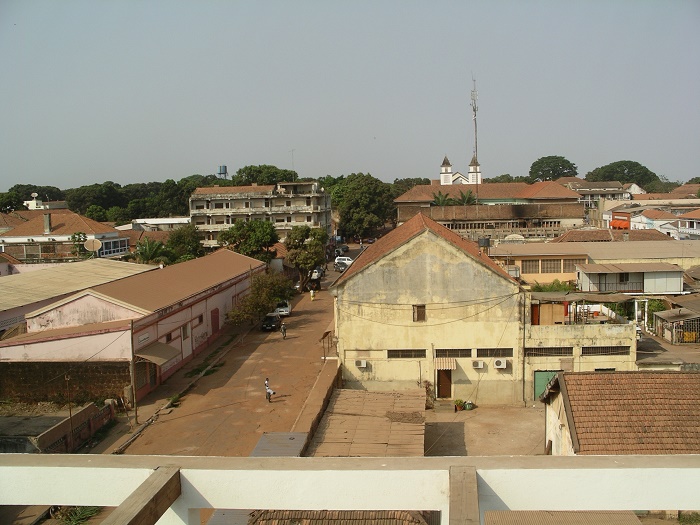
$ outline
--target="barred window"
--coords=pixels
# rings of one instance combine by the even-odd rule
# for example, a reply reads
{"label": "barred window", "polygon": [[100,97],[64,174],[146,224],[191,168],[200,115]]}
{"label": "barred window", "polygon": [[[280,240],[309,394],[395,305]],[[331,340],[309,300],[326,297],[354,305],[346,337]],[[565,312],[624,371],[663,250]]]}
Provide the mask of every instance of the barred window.
{"label": "barred window", "polygon": [[471,349],[436,349],[436,357],[451,358],[472,358],[472,353]]}
{"label": "barred window", "polygon": [[425,305],[413,305],[413,322],[424,322],[426,319],[426,309]]}
{"label": "barred window", "polygon": [[391,359],[400,358],[426,358],[426,350],[424,349],[421,350],[417,349],[401,349],[399,350],[387,350],[387,358]]}
{"label": "barred window", "polygon": [[513,348],[478,348],[477,351],[477,357],[482,358],[496,358],[513,357]]}
{"label": "barred window", "polygon": [[582,356],[599,356],[630,355],[630,346],[591,346],[589,347],[582,347]]}
{"label": "barred window", "polygon": [[561,259],[543,259],[541,263],[541,273],[561,273]]}
{"label": "barred window", "polygon": [[539,260],[523,260],[521,263],[521,267],[522,273],[527,274],[533,274],[540,273],[539,266]]}
{"label": "barred window", "polygon": [[619,275],[619,282],[621,283],[625,283],[629,282],[629,273],[622,273],[620,274]]}
{"label": "barred window", "polygon": [[550,356],[573,356],[573,347],[531,347],[525,349],[525,357]]}
{"label": "barred window", "polygon": [[564,259],[563,264],[563,273],[571,273],[575,272],[575,265],[580,265],[586,263],[586,259]]}

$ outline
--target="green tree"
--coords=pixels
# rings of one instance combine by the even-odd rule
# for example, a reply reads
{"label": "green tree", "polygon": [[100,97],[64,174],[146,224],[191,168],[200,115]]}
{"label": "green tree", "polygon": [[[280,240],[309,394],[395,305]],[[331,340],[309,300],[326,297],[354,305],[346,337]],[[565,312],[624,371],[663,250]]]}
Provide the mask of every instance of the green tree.
{"label": "green tree", "polygon": [[358,173],[353,173],[333,188],[332,199],[336,204],[340,218],[339,229],[342,235],[350,237],[354,236],[366,237],[383,227],[388,220],[395,220],[395,207],[393,202],[391,185],[383,182],[368,174]]}
{"label": "green tree", "polygon": [[622,160],[600,167],[596,168],[588,173],[584,178],[588,181],[618,181],[622,183],[635,183],[641,187],[646,189],[647,185],[660,180],[656,174],[644,166],[634,161]]}
{"label": "green tree", "polygon": [[440,190],[436,193],[432,193],[434,198],[430,205],[435,206],[448,206],[452,204],[452,199],[447,194],[443,194]]}
{"label": "green tree", "polygon": [[65,199],[65,193],[57,187],[51,186],[41,186],[30,184],[17,184],[9,188],[9,192],[13,192],[17,193],[22,202],[32,199],[31,194],[36,192],[38,200],[47,201],[60,201]]}
{"label": "green tree", "polygon": [[294,293],[292,282],[283,275],[275,272],[267,272],[254,275],[251,281],[250,290],[234,308],[227,313],[227,320],[233,324],[240,324],[247,321],[253,323],[269,312],[273,310],[278,301],[291,298]]}
{"label": "green tree", "polygon": [[272,247],[278,242],[279,238],[272,222],[266,221],[253,220],[248,222],[240,221],[235,222],[230,228],[219,233],[218,238],[219,244],[228,248],[238,253],[269,263],[276,255],[276,250]]}
{"label": "green tree", "polygon": [[23,200],[18,193],[12,191],[4,193],[0,193],[0,212],[5,213],[9,213],[18,209],[24,209]]}
{"label": "green tree", "polygon": [[72,244],[71,253],[75,256],[86,257],[88,253],[84,246],[84,244],[87,239],[86,233],[82,232],[75,232],[70,236],[70,240]]}
{"label": "green tree", "polygon": [[107,220],[116,223],[116,225],[121,225],[129,223],[131,220],[127,209],[117,206],[113,206],[106,211]]}
{"label": "green tree", "polygon": [[531,182],[540,181],[556,180],[562,177],[574,177],[578,175],[577,166],[562,156],[547,156],[540,158],[533,163],[530,168],[529,175]]}
{"label": "green tree", "polygon": [[649,193],[668,193],[672,191],[676,188],[681,186],[681,183],[677,182],[673,182],[669,181],[664,175],[660,176],[658,181],[654,181],[646,185],[644,189]]}
{"label": "green tree", "polygon": [[176,260],[175,262],[182,262],[186,260],[203,256],[205,252],[204,247],[200,241],[196,227],[192,224],[187,225],[176,229],[170,233],[166,246],[168,250],[172,253]]}
{"label": "green tree", "polygon": [[105,209],[98,205],[90,205],[85,212],[85,216],[96,221],[101,222],[107,221],[107,213]]}
{"label": "green tree", "polygon": [[530,176],[518,176],[514,177],[509,174],[503,174],[498,176],[490,178],[483,179],[483,183],[508,183],[519,182],[530,183],[531,181]]}
{"label": "green tree", "polygon": [[325,250],[328,240],[328,236],[325,230],[317,228],[312,229],[308,226],[295,226],[286,237],[285,242],[285,246],[288,252],[286,259],[288,263],[295,267],[298,273],[300,285],[300,290],[304,290],[309,278],[310,272],[317,266],[322,266],[326,264],[325,254]]}
{"label": "green tree", "polygon": [[273,185],[282,182],[294,182],[298,180],[298,174],[291,170],[281,169],[271,165],[266,165],[252,166],[241,167],[232,178],[234,185],[250,185],[254,183],[261,185]]}
{"label": "green tree", "polygon": [[476,203],[476,198],[472,191],[468,189],[465,194],[460,188],[459,192],[459,196],[452,199],[453,205],[472,205]]}
{"label": "green tree", "polygon": [[562,282],[555,278],[551,283],[547,284],[541,284],[537,282],[532,286],[532,292],[559,292],[576,291],[576,284],[567,282]]}
{"label": "green tree", "polygon": [[123,206],[127,203],[121,191],[121,185],[108,181],[101,184],[95,184],[72,189],[66,190],[66,201],[70,209],[75,212],[84,215],[89,206],[94,205],[98,205],[105,209],[108,209],[113,206]]}
{"label": "green tree", "polygon": [[162,242],[145,237],[136,244],[136,248],[134,252],[123,257],[128,260],[134,260],[139,263],[146,264],[152,264],[156,263],[169,264],[172,259],[172,254],[168,251],[166,247]]}

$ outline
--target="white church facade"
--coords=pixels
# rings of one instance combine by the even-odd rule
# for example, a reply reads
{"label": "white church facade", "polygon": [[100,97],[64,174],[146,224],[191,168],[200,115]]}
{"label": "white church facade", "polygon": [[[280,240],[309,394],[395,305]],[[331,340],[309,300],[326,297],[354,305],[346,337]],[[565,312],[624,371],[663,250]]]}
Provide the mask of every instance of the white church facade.
{"label": "white church facade", "polygon": [[479,164],[474,154],[469,166],[469,171],[467,175],[457,172],[452,172],[452,166],[446,155],[441,166],[440,179],[440,185],[446,185],[469,184],[482,184],[482,177]]}

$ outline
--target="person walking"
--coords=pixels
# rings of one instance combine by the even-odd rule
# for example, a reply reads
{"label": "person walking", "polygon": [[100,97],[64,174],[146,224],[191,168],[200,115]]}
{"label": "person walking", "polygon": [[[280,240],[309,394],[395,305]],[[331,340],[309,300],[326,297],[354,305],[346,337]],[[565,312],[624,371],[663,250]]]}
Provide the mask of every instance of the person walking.
{"label": "person walking", "polygon": [[[286,339],[287,332],[287,328],[285,323],[283,321],[280,328],[280,329],[283,339]],[[266,383],[267,385],[267,380]]]}
{"label": "person walking", "polygon": [[271,403],[271,396],[275,394],[275,393],[269,386],[269,380],[267,377],[265,380],[265,384],[266,398],[269,403]]}
{"label": "person walking", "polygon": [[313,289],[311,289],[310,292],[311,301],[314,301],[315,297],[315,290]]}

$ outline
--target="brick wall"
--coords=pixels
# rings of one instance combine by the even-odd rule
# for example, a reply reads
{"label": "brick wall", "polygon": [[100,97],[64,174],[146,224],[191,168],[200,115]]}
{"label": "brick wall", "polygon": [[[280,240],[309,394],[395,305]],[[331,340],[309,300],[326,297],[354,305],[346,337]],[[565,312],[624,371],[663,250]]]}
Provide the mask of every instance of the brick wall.
{"label": "brick wall", "polygon": [[129,363],[54,363],[34,362],[32,363],[0,363],[0,399],[27,402],[52,401],[63,403],[67,401],[68,393],[65,375],[69,375],[68,387],[71,401],[81,404],[91,400],[103,401],[109,398],[117,398],[123,396],[123,388],[130,384]]}

